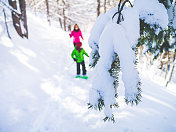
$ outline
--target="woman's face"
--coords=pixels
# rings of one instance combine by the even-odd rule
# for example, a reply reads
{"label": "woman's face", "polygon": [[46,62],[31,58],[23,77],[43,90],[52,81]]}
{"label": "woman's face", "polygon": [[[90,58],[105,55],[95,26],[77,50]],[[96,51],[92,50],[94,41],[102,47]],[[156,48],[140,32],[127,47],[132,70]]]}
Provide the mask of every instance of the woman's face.
{"label": "woman's face", "polygon": [[76,30],[78,30],[78,26],[76,24],[75,29]]}

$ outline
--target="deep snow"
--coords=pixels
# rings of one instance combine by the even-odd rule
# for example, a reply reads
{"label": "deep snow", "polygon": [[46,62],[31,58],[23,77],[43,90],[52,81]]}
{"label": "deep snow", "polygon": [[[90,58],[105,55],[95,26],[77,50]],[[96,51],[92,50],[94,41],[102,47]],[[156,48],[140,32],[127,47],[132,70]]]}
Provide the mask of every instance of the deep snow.
{"label": "deep snow", "polygon": [[[29,40],[19,38],[11,27],[12,36],[13,40],[9,40],[5,34],[5,31],[1,30],[3,25],[0,25],[0,54],[1,52],[0,61],[0,132],[118,132],[176,132],[176,84],[172,83],[166,88],[151,75],[150,71],[140,70],[140,74],[142,83],[142,102],[137,106],[126,106],[124,99],[124,84],[120,81],[118,102],[120,106],[118,109],[113,109],[115,117],[116,123],[114,124],[110,122],[103,123],[104,116],[103,112],[100,113],[94,110],[88,110],[87,107],[89,92],[94,74],[88,67],[88,58],[85,57],[89,80],[77,79],[75,77],[75,65],[70,56],[73,46],[72,41],[67,33],[56,27],[49,27],[45,20],[37,17],[28,12]],[[83,33],[84,40],[83,45],[84,49],[90,54],[87,41],[88,35]]]}

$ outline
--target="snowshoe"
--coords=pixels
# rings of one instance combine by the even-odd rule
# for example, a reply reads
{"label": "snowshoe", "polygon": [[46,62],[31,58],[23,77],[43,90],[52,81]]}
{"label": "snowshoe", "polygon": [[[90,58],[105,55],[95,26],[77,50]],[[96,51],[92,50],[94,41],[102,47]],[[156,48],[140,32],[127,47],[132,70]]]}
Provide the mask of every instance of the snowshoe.
{"label": "snowshoe", "polygon": [[83,76],[80,78],[87,79],[88,79],[88,76]]}
{"label": "snowshoe", "polygon": [[88,76],[84,76],[76,75],[76,78],[88,79]]}
{"label": "snowshoe", "polygon": [[76,78],[81,78],[81,76],[80,75],[76,75]]}

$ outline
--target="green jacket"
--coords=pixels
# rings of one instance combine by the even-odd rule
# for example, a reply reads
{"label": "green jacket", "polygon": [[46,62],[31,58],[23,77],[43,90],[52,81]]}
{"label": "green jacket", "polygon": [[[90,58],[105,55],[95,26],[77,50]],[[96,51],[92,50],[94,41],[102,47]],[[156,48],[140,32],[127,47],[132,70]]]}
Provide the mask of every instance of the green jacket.
{"label": "green jacket", "polygon": [[84,54],[88,57],[89,57],[87,53],[86,53],[84,49],[81,49],[80,53],[76,48],[72,51],[71,56],[74,60],[75,58],[77,62],[80,63],[83,61],[84,61]]}

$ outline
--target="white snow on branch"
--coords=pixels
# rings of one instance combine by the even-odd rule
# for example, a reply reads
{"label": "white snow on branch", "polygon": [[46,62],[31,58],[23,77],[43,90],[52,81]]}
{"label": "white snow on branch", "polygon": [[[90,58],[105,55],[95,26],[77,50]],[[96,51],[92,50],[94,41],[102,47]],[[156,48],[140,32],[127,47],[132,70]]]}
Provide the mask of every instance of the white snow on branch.
{"label": "white snow on branch", "polygon": [[154,25],[152,24],[154,24],[158,25],[164,29],[166,29],[168,24],[168,16],[167,11],[163,4],[159,3],[158,0],[135,0],[134,4],[134,8],[138,9],[140,14],[140,18],[144,20],[146,23]]}

